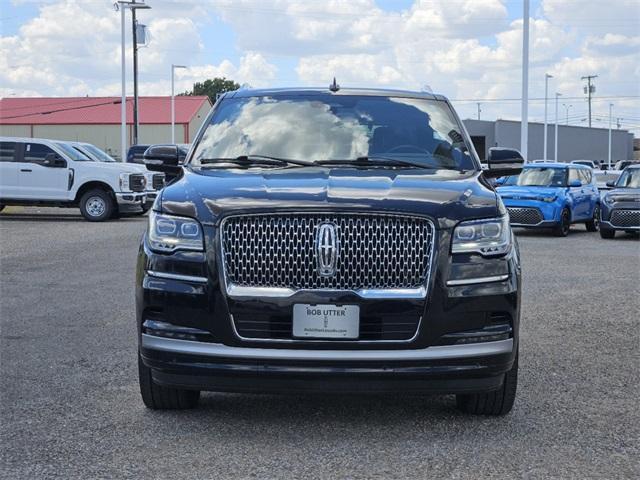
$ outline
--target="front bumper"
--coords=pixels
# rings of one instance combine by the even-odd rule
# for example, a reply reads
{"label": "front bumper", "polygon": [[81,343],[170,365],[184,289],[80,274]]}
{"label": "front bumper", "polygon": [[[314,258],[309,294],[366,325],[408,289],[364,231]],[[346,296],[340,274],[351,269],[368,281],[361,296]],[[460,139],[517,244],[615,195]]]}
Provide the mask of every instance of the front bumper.
{"label": "front bumper", "polygon": [[534,200],[526,200],[506,199],[502,199],[508,211],[512,209],[517,210],[529,210],[537,213],[537,219],[527,222],[518,221],[515,216],[510,214],[510,223],[512,227],[535,228],[550,228],[556,226],[560,221],[560,215],[562,210],[562,206],[558,201],[550,202],[546,202]]}
{"label": "front bumper", "polygon": [[221,344],[164,338],[143,334],[141,340],[141,353],[143,362],[152,369],[153,378],[157,383],[181,388],[233,392],[303,392],[308,391],[345,393],[352,392],[399,392],[458,393],[495,390],[501,386],[504,372],[511,368],[515,339],[462,345],[435,346],[423,349],[399,350],[310,350],[234,347]]}
{"label": "front bumper", "polygon": [[147,200],[147,196],[146,192],[121,192],[115,194],[118,208],[121,213],[137,212],[146,204]]}

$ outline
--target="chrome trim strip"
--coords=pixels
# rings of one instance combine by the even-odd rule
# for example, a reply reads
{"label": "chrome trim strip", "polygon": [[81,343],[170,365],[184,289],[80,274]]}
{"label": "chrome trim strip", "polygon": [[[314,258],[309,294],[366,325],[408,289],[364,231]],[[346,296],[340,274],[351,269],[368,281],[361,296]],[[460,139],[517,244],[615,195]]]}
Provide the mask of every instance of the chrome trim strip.
{"label": "chrome trim strip", "polygon": [[233,347],[221,344],[174,339],[142,334],[141,344],[143,348],[181,354],[201,355],[211,357],[252,360],[279,360],[302,361],[308,360],[329,361],[400,361],[472,358],[511,353],[513,349],[513,339],[490,342],[444,346],[434,346],[423,349],[403,350],[315,350],[273,349],[246,347]]}
{"label": "chrome trim strip", "polygon": [[457,280],[451,280],[447,281],[447,286],[458,286],[478,284],[484,283],[499,282],[507,280],[509,278],[509,274],[505,274],[503,275],[491,276]]}
{"label": "chrome trim strip", "polygon": [[[245,337],[239,334],[235,322],[234,316],[230,314],[233,331],[237,338],[244,341],[264,343],[285,343],[302,345],[306,343],[335,343],[336,340],[328,340],[320,338],[290,338],[284,339],[262,338]],[[342,344],[382,344],[386,343],[393,344],[403,344],[412,342],[418,337],[422,323],[423,316],[420,316],[414,335],[411,338],[403,340],[360,340],[356,339],[346,340],[338,340]]]}
{"label": "chrome trim strip", "polygon": [[152,277],[167,279],[200,283],[207,283],[208,279],[205,277],[184,275],[171,273],[148,270],[146,273],[150,276],[154,276]]}
{"label": "chrome trim strip", "polygon": [[268,287],[252,287],[240,286],[229,284],[226,290],[228,296],[234,298],[245,297],[287,298],[301,292],[342,294],[347,293],[353,293],[365,299],[422,299],[426,297],[427,289],[423,286],[411,289],[371,289],[349,290],[334,290],[326,289],[296,290],[288,288]]}

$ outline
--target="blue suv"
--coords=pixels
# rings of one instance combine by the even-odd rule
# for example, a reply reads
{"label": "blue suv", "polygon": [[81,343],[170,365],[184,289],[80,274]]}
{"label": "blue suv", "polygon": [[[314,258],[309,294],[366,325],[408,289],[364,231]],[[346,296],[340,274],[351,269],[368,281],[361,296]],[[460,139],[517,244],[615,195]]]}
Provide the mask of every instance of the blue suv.
{"label": "blue suv", "polygon": [[600,219],[600,195],[594,180],[591,168],[577,164],[549,163],[541,163],[533,165],[526,165],[520,175],[507,177],[498,182],[497,190],[509,212],[511,225],[515,227],[538,228],[552,228],[556,236],[567,236],[572,223],[585,223],[588,231],[598,231]]}

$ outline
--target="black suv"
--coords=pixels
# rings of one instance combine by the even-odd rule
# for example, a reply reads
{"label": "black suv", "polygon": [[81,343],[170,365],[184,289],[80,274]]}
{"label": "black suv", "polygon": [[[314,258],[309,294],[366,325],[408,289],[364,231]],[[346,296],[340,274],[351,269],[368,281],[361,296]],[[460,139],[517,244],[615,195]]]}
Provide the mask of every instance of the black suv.
{"label": "black suv", "polygon": [[520,258],[505,208],[487,178],[519,173],[523,160],[517,150],[491,149],[484,174],[465,129],[447,99],[439,95],[395,91],[338,89],[335,85],[330,89],[244,90],[228,93],[219,98],[182,167],[176,146],[152,146],[145,154],[146,167],[175,177],[156,200],[138,255],[136,290],[140,385],[144,403],[151,408],[187,408],[196,406],[201,390],[240,392],[393,392],[456,393],[458,406],[465,412],[498,415],[511,411],[517,384],[520,301]]}

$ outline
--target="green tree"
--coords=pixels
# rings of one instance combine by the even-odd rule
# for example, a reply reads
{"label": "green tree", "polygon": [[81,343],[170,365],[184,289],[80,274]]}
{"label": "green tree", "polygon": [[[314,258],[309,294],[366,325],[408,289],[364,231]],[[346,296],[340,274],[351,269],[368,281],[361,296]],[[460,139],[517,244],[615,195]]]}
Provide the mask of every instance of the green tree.
{"label": "green tree", "polygon": [[213,103],[215,103],[217,95],[225,92],[239,89],[240,85],[232,80],[229,79],[217,77],[213,79],[208,79],[203,82],[197,82],[193,85],[193,89],[182,94],[184,95],[193,96],[198,96],[207,95]]}

